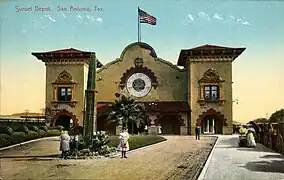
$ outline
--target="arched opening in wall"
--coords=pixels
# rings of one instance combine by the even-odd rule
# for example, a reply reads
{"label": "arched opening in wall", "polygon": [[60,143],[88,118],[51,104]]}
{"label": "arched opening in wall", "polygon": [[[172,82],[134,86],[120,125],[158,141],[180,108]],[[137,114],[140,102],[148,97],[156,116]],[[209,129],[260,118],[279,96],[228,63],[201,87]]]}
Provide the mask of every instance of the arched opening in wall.
{"label": "arched opening in wall", "polygon": [[161,117],[158,121],[158,125],[160,124],[162,128],[162,134],[171,135],[180,135],[180,129],[181,123],[177,116],[175,115],[165,115]]}
{"label": "arched opening in wall", "polygon": [[116,133],[116,123],[114,122],[107,121],[107,119],[108,115],[100,115],[102,116],[98,116],[97,121],[97,130],[100,131],[106,131],[108,135],[115,135]]}
{"label": "arched opening in wall", "polygon": [[140,132],[140,127],[137,127],[137,124],[134,122],[129,122],[127,125],[128,131],[129,133],[134,134],[138,134],[139,130]]}
{"label": "arched opening in wall", "polygon": [[223,127],[223,123],[221,119],[216,115],[209,115],[205,116],[202,120],[201,125],[201,132],[204,134],[222,134]]}
{"label": "arched opening in wall", "polygon": [[69,131],[70,129],[71,122],[69,121],[73,121],[71,116],[65,115],[59,115],[56,120],[55,125],[56,126],[62,126],[65,128],[63,129]]}

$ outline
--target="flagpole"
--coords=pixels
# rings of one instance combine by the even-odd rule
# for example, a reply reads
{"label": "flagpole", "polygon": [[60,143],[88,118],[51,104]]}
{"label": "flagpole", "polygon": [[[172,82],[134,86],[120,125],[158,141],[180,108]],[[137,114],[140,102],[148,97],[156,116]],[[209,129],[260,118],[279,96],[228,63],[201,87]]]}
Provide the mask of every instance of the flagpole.
{"label": "flagpole", "polygon": [[139,9],[139,5],[138,8],[138,12],[137,10],[138,14],[138,42],[142,41],[141,40],[141,28],[140,30],[141,26],[140,21]]}

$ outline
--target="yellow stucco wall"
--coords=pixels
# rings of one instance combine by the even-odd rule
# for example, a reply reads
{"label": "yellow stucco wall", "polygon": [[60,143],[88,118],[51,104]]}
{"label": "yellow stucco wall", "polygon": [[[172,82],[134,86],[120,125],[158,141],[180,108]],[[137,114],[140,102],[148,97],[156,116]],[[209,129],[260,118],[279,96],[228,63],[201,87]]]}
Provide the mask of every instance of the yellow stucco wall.
{"label": "yellow stucco wall", "polygon": [[49,108],[53,108],[52,104],[53,98],[53,86],[52,84],[57,78],[60,73],[65,70],[66,71],[71,75],[74,82],[77,83],[75,87],[74,96],[74,100],[77,101],[75,108],[73,108],[67,105],[61,104],[56,108],[59,109],[65,109],[71,112],[76,116],[79,121],[79,125],[82,126],[83,124],[83,99],[84,95],[85,85],[86,82],[84,78],[86,69],[86,65],[82,63],[74,63],[70,64],[61,62],[63,63],[51,64],[46,63],[46,107]]}
{"label": "yellow stucco wall", "polygon": [[[196,121],[201,114],[211,108],[213,108],[217,111],[221,112],[225,117],[227,121],[228,126],[223,128],[223,134],[232,134],[232,63],[228,62],[191,62],[188,70],[190,71],[190,81],[189,85],[190,93],[190,105],[192,110],[191,115],[191,132],[195,132],[195,127]],[[221,106],[217,103],[207,103],[207,108],[200,107],[200,104],[197,102],[200,98],[200,89],[198,81],[202,78],[204,74],[209,68],[213,68],[217,71],[219,75],[225,82],[222,83],[222,87],[223,99],[225,100],[224,105]]]}
{"label": "yellow stucco wall", "polygon": [[97,100],[99,102],[113,102],[116,98],[113,94],[118,93],[128,94],[128,93],[125,87],[123,90],[119,87],[120,80],[123,75],[126,71],[128,69],[135,66],[133,61],[138,57],[143,58],[143,66],[148,68],[152,70],[155,74],[157,78],[158,84],[157,88],[155,90],[153,87],[148,95],[144,97],[135,99],[138,101],[186,101],[187,97],[186,76],[187,72],[178,68],[178,67],[174,65],[169,62],[150,56],[150,50],[142,48],[138,45],[136,45],[126,50],[122,57],[114,62],[109,63],[98,71],[97,78],[97,91],[98,89]]}

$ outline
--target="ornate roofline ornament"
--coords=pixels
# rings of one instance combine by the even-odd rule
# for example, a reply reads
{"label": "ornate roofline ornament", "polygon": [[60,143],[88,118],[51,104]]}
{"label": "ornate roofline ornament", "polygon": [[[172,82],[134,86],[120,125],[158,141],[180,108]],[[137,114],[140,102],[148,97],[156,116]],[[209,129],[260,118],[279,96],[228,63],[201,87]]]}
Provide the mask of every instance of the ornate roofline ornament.
{"label": "ornate roofline ornament", "polygon": [[222,79],[218,74],[218,73],[215,69],[211,68],[209,69],[205,72],[203,76],[199,81],[199,83],[220,83],[225,81],[223,80]]}
{"label": "ornate roofline ornament", "polygon": [[126,85],[126,82],[129,77],[135,73],[142,73],[148,76],[151,80],[151,84],[155,90],[158,84],[157,79],[157,78],[152,70],[148,68],[143,66],[143,59],[138,57],[134,60],[134,63],[135,67],[131,67],[131,68],[126,70],[126,71],[121,78],[120,85],[119,85],[123,90]]}
{"label": "ornate roofline ornament", "polygon": [[70,73],[69,73],[65,70],[63,71],[59,74],[57,78],[53,84],[76,84],[72,79],[72,77]]}

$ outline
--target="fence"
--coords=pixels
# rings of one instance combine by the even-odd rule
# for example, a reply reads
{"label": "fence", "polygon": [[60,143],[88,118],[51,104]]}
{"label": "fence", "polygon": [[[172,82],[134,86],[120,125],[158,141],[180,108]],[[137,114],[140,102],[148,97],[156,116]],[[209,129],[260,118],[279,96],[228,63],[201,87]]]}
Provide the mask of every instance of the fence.
{"label": "fence", "polygon": [[46,125],[46,123],[45,119],[27,119],[29,118],[22,119],[24,118],[18,119],[12,119],[0,118],[0,127],[11,126],[9,127],[16,128],[22,125],[32,125],[41,126]]}
{"label": "fence", "polygon": [[284,123],[274,123],[270,124],[259,124],[261,131],[259,134],[259,138],[260,142],[261,143],[267,147],[279,153],[284,154],[284,144],[283,140],[284,132]]}

